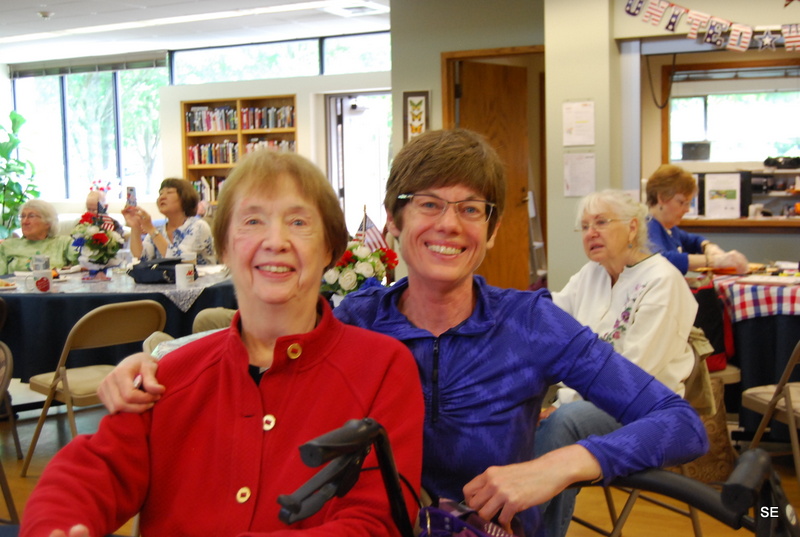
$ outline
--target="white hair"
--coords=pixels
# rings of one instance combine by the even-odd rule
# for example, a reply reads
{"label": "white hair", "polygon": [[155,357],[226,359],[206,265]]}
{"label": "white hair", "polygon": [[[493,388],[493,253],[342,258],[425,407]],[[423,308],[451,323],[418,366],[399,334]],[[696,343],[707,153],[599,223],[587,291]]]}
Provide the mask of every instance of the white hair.
{"label": "white hair", "polygon": [[638,224],[636,235],[632,241],[632,246],[644,252],[649,252],[648,241],[647,223],[646,219],[648,211],[645,205],[637,201],[629,194],[621,190],[607,189],[602,191],[590,193],[579,201],[576,218],[576,227],[579,228],[584,214],[597,214],[605,212],[613,213],[613,217],[628,221],[636,220]]}

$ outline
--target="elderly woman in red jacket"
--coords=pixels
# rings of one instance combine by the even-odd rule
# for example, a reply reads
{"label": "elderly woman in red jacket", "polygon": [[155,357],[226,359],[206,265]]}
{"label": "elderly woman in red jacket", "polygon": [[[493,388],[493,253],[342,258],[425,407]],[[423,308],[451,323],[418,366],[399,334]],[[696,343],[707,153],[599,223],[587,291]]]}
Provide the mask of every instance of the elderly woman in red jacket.
{"label": "elderly woman in red jacket", "polygon": [[[25,509],[20,536],[100,536],[111,533],[139,511],[144,535],[219,536],[231,535],[361,537],[396,535],[379,472],[364,472],[347,496],[329,501],[318,513],[289,527],[278,519],[277,495],[292,493],[318,471],[301,463],[298,446],[353,419],[372,417],[387,429],[399,472],[409,479],[414,490],[420,488],[423,405],[417,368],[409,351],[397,340],[338,322],[318,290],[323,272],[339,258],[347,244],[347,232],[338,200],[323,174],[312,163],[294,154],[261,151],[242,160],[226,181],[214,223],[214,236],[220,256],[230,268],[240,307],[229,328],[184,346],[161,359],[158,379],[167,388],[159,403],[143,414],[121,413],[104,418],[96,435],[79,437],[61,450],[46,468]],[[371,454],[364,467],[378,465]]]}

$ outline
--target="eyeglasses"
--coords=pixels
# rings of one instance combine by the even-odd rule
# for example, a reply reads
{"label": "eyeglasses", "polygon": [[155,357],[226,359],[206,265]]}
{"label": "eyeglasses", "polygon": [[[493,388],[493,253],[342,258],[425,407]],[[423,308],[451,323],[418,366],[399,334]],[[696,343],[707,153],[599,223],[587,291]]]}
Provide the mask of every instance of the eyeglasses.
{"label": "eyeglasses", "polygon": [[610,219],[601,217],[596,219],[591,222],[581,222],[580,227],[575,229],[576,232],[580,232],[585,233],[591,229],[598,231],[602,231],[607,229],[612,222],[625,222],[628,220],[618,219]]}
{"label": "eyeglasses", "polygon": [[29,219],[42,219],[41,215],[34,213],[24,213],[19,216],[20,220]]}
{"label": "eyeglasses", "polygon": [[449,201],[432,194],[402,194],[397,196],[397,200],[409,200],[410,204],[416,211],[425,216],[437,218],[444,215],[449,205],[454,205],[456,213],[462,220],[473,222],[487,222],[491,216],[496,204],[485,200],[471,200]]}
{"label": "eyeglasses", "polygon": [[692,199],[688,199],[688,200],[684,197],[677,195],[672,198],[675,200],[678,205],[682,208],[690,208],[692,203]]}

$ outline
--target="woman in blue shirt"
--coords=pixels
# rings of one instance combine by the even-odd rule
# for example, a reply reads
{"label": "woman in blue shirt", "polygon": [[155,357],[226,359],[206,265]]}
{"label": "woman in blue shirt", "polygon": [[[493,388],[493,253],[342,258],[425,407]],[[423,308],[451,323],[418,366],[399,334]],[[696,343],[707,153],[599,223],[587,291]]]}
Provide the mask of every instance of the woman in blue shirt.
{"label": "woman in blue shirt", "polygon": [[697,185],[693,175],[676,165],[662,164],[648,179],[646,187],[646,201],[649,208],[648,233],[653,251],[660,253],[668,259],[684,274],[688,271],[706,267],[717,268],[732,268],[738,273],[747,273],[748,262],[745,256],[736,250],[725,252],[720,247],[699,235],[686,232],[677,227],[684,215],[689,212],[692,200],[697,192]]}

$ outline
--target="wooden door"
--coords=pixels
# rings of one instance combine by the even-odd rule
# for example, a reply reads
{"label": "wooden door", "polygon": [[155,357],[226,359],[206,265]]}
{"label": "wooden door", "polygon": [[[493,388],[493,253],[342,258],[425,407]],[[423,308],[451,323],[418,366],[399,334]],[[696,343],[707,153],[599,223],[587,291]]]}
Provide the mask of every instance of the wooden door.
{"label": "wooden door", "polygon": [[527,68],[472,61],[459,61],[459,73],[460,97],[457,104],[458,109],[456,126],[471,129],[484,135],[498,152],[505,163],[508,183],[505,210],[496,242],[477,272],[485,277],[490,284],[501,287],[527,289],[530,284],[529,230],[527,204],[529,154],[527,126]]}

